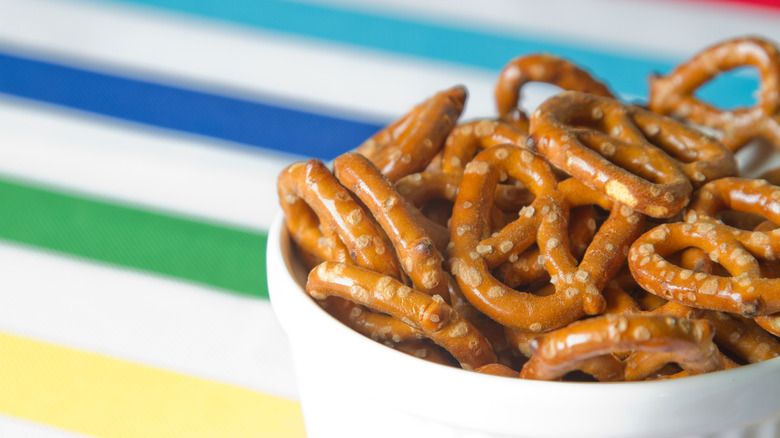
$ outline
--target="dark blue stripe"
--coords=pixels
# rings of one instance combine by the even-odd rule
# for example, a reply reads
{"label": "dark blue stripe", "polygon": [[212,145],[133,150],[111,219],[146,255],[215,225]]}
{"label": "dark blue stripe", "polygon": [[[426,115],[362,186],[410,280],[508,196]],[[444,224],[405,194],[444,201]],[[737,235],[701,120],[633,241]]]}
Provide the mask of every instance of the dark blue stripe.
{"label": "dark blue stripe", "polygon": [[0,92],[130,121],[281,151],[326,159],[330,159],[347,150],[353,148],[380,128],[374,124],[306,112],[264,103],[211,94],[99,73],[20,57],[0,52]]}

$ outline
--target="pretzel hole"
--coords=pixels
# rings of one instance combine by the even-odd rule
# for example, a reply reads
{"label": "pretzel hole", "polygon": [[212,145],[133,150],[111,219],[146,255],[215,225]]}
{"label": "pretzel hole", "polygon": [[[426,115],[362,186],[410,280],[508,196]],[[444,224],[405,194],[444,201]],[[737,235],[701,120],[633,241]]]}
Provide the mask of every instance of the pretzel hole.
{"label": "pretzel hole", "polygon": [[598,153],[605,159],[615,165],[626,169],[630,169],[633,174],[651,183],[658,184],[663,184],[672,182],[668,176],[674,173],[669,169],[656,167],[652,163],[652,159],[645,153],[635,153],[637,146],[627,143],[615,138],[610,138],[612,134],[599,129],[597,133],[583,131],[579,132],[577,136],[581,143],[590,149]]}
{"label": "pretzel hole", "polygon": [[748,231],[752,231],[759,225],[767,221],[768,219],[758,214],[728,209],[727,210],[723,210],[717,213],[715,217],[724,223],[732,227]]}
{"label": "pretzel hole", "polygon": [[527,114],[529,114],[539,106],[543,102],[549,98],[565,90],[558,86],[546,82],[536,81],[530,81],[525,83],[521,89],[522,95],[518,102],[518,107]]}
{"label": "pretzel hole", "polygon": [[445,199],[434,199],[429,201],[424,205],[422,206],[421,211],[428,219],[438,224],[446,227],[449,219],[452,215],[452,211],[454,203]]}
{"label": "pretzel hole", "polygon": [[709,102],[718,107],[723,109],[730,110],[755,106],[758,102],[759,98],[761,82],[758,69],[752,66],[741,66],[739,67],[719,74],[709,81],[703,84],[694,92],[694,96],[704,101]]}

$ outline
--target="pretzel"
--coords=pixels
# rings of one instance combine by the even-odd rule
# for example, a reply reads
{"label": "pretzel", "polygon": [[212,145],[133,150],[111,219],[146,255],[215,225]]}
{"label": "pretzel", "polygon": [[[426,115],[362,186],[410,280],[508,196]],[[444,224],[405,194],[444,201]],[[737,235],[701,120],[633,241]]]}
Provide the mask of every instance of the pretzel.
{"label": "pretzel", "polygon": [[[758,38],[750,37],[732,39],[708,47],[688,61],[679,66],[667,76],[651,76],[650,83],[649,109],[660,114],[668,114],[680,119],[715,129],[719,132],[721,142],[732,151],[738,150],[755,138],[767,138],[776,148],[780,148],[780,52],[771,42]],[[719,109],[694,97],[695,90],[721,73],[744,66],[752,66],[759,70],[761,78],[760,92],[757,104],[751,108],[741,108],[729,110]]]}
{"label": "pretzel", "polygon": [[721,312],[707,311],[703,316],[715,327],[715,341],[722,346],[748,363],[755,363],[780,356],[780,341],[765,331],[752,320],[736,315],[732,315]]}
{"label": "pretzel", "polygon": [[449,302],[448,285],[442,265],[443,259],[441,253],[436,249],[433,241],[414,218],[411,207],[395,189],[393,185],[367,158],[355,153],[345,153],[334,160],[334,172],[337,179],[341,182],[360,199],[390,238],[403,268],[416,289],[429,295],[439,295]]}
{"label": "pretzel", "polygon": [[479,373],[493,375],[497,376],[518,378],[520,373],[505,365],[497,363],[493,363],[484,365],[474,370],[474,371]]}
{"label": "pretzel", "polygon": [[[724,211],[731,210],[759,215],[775,223],[780,223],[780,187],[768,184],[766,181],[732,177],[710,182],[701,188],[691,202],[685,220],[695,221],[720,222],[715,218]],[[731,226],[725,225],[732,235],[750,252],[765,259],[773,260],[780,256],[780,231],[749,231]]]}
{"label": "pretzel", "polygon": [[635,106],[627,106],[615,100],[576,92],[568,91],[548,99],[531,115],[531,137],[536,149],[555,165],[616,201],[652,217],[665,218],[673,216],[687,204],[692,190],[692,183],[701,184],[713,179],[736,174],[736,163],[731,153],[716,141],[672,119],[655,114]]}
{"label": "pretzel", "polygon": [[[549,275],[545,269],[543,263],[539,263],[541,253],[538,247],[533,247],[518,255],[516,261],[511,259],[497,267],[494,271],[495,276],[508,286],[514,288],[521,285],[526,285],[549,280]],[[577,259],[581,259],[594,236],[596,231],[596,212],[594,207],[590,205],[584,205],[571,209],[568,230],[572,255]]]}
{"label": "pretzel", "polygon": [[[641,217],[629,209],[613,212],[607,221],[609,225],[598,233],[579,266],[569,250],[567,231],[569,206],[556,189],[556,179],[552,170],[543,158],[529,151],[509,145],[500,145],[482,151],[466,167],[451,221],[451,249],[448,253],[448,263],[464,294],[479,310],[504,325],[527,331],[544,331],[567,324],[586,314],[595,314],[602,310],[604,302],[598,291],[620,267],[620,252],[641,229]],[[545,265],[555,284],[555,293],[544,296],[514,290],[502,283],[491,274],[490,270],[527,249],[533,242],[539,242]],[[536,197],[517,219],[489,238],[489,219],[495,187],[503,175],[520,180]]]}
{"label": "pretzel", "polygon": [[[466,167],[451,221],[451,249],[448,255],[450,268],[465,296],[481,311],[502,324],[519,328],[540,330],[547,324],[563,324],[560,318],[573,320],[582,315],[582,297],[578,290],[569,296],[563,293],[542,297],[512,290],[494,278],[488,270],[506,261],[511,255],[521,253],[537,240],[537,230],[544,222],[547,234],[561,242],[565,239],[565,225],[560,219],[562,201],[555,191],[556,178],[549,166],[541,157],[516,147],[503,145],[484,150]],[[499,168],[510,177],[520,180],[537,196],[527,211],[528,217],[522,216],[493,237],[485,238],[490,231],[487,217],[491,211],[493,194],[500,177]],[[543,217],[554,219],[542,222]]]}
{"label": "pretzel", "polygon": [[421,331],[406,324],[394,318],[381,314],[373,312],[354,302],[334,296],[318,302],[320,306],[333,317],[354,330],[374,340],[391,346],[398,343],[419,340],[424,335]]}
{"label": "pretzel", "polygon": [[383,233],[370,220],[363,220],[366,216],[366,212],[337,180],[320,160],[312,159],[304,163],[295,163],[284,169],[278,177],[278,188],[280,203],[285,214],[286,224],[292,238],[307,252],[318,255],[322,260],[345,262],[353,262],[364,267],[398,278],[400,274],[391,249],[385,242]]}
{"label": "pretzel", "polygon": [[519,108],[520,92],[522,86],[529,82],[545,82],[559,87],[565,90],[575,90],[605,97],[614,97],[606,85],[593,78],[588,72],[569,61],[549,54],[534,54],[516,57],[504,66],[499,76],[494,92],[499,118],[523,130],[528,132],[528,116]]}
{"label": "pretzel", "polygon": [[439,346],[426,339],[420,339],[416,340],[411,340],[398,343],[392,345],[392,348],[418,358],[431,362],[443,365],[450,366],[454,365],[452,356],[451,356]]}
{"label": "pretzel", "polygon": [[[630,270],[637,282],[647,291],[689,306],[736,313],[749,317],[774,313],[780,310],[780,279],[768,279],[760,277],[760,270],[757,260],[733,236],[726,225],[713,221],[701,221],[694,223],[673,223],[659,226],[641,236],[631,247],[628,260]],[[694,272],[669,263],[664,257],[688,247],[697,247],[705,250],[727,270],[731,277]]]}
{"label": "pretzel", "polygon": [[712,326],[706,321],[681,319],[668,315],[631,314],[627,315],[606,315],[575,322],[565,327],[536,338],[530,345],[534,356],[522,367],[520,378],[543,380],[556,380],[573,370],[578,369],[584,361],[617,351],[632,350],[671,353],[669,359],[679,364],[691,375],[714,371],[723,367],[715,346],[712,342],[713,332]]}
{"label": "pretzel", "polygon": [[[625,369],[625,380],[634,381],[649,379],[653,376],[668,376],[663,371],[666,365],[675,361],[675,352],[653,351],[633,351],[624,359]],[[687,320],[700,319],[703,312],[701,309],[696,309],[674,301],[669,301],[649,312],[643,312],[644,314],[663,315],[668,315],[683,320]],[[717,354],[721,356],[720,351],[716,349]]]}
{"label": "pretzel", "polygon": [[528,136],[527,130],[522,130],[503,121],[489,120],[476,120],[456,126],[447,138],[441,152],[441,170],[448,173],[462,174],[466,164],[472,160],[479,150],[502,144],[509,143],[521,146],[525,146]]}
{"label": "pretzel", "polygon": [[455,125],[464,107],[467,94],[465,87],[459,86],[438,93],[414,108],[402,118],[387,126],[356,148],[357,152],[369,158],[392,182],[406,175],[422,171],[430,162],[439,150],[446,137]]}
{"label": "pretzel", "polygon": [[370,270],[351,265],[334,262],[323,262],[310,272],[306,288],[307,293],[318,301],[331,296],[336,296],[356,302],[378,312],[388,314],[421,331],[425,336],[446,349],[466,369],[471,370],[486,364],[496,362],[496,357],[488,340],[473,326],[443,301],[441,297],[428,295],[407,286],[393,278]]}
{"label": "pretzel", "polygon": [[[451,215],[451,209],[448,205],[455,200],[461,179],[459,175],[445,173],[438,171],[425,171],[405,176],[396,181],[395,187],[399,194],[411,205],[421,212],[416,219],[430,235],[439,251],[443,254],[449,241],[449,231],[447,227],[447,221]],[[425,208],[433,201],[445,201],[447,205],[446,211],[438,211],[436,215],[439,218],[429,219],[425,212],[431,210]]]}
{"label": "pretzel", "polygon": [[[367,215],[365,211],[336,179],[320,160],[312,159],[307,162],[290,165],[281,172],[278,181],[280,203],[285,213],[285,220],[291,236],[304,254],[308,252],[312,259],[353,263],[398,278],[400,274],[390,246],[385,243],[384,233],[371,221],[366,219]],[[356,331],[377,340],[391,340],[395,342],[419,338],[420,333],[406,325],[386,316],[370,312],[351,302],[329,300],[321,303],[327,312]]]}

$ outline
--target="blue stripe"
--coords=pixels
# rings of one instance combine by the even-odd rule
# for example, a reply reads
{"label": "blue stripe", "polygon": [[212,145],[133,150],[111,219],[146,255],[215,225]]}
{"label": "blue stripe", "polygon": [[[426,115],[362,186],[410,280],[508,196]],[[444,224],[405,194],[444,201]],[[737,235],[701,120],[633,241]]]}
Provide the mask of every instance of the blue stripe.
{"label": "blue stripe", "polygon": [[276,150],[299,154],[328,160],[354,147],[379,129],[377,125],[296,110],[258,102],[249,101],[104,74],[20,57],[0,52],[0,92],[135,122]]}
{"label": "blue stripe", "polygon": [[[459,28],[396,16],[380,15],[358,10],[281,0],[107,0],[116,2],[145,5],[259,28],[364,47],[421,58],[484,68],[497,72],[512,58],[524,53],[549,52],[569,59],[587,68],[610,85],[612,89],[625,96],[647,96],[647,77],[652,73],[666,73],[684,59],[660,58],[632,53],[593,49],[570,40],[564,43],[549,41],[519,31],[512,35]],[[723,88],[711,87],[701,93],[703,97],[723,106],[747,105],[752,103],[752,92],[757,86],[757,75],[740,75],[720,81],[729,92],[723,93]]]}

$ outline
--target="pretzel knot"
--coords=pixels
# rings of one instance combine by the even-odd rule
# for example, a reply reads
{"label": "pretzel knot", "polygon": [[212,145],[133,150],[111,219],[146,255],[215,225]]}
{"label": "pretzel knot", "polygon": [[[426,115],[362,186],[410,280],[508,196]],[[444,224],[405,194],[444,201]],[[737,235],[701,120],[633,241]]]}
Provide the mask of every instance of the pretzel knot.
{"label": "pretzel knot", "polygon": [[[736,151],[753,139],[761,137],[769,139],[776,148],[780,148],[780,54],[773,44],[759,38],[738,38],[719,43],[704,50],[687,62],[679,66],[667,76],[650,77],[650,93],[648,105],[652,111],[662,114],[669,114],[676,118],[712,128],[720,132],[722,143],[732,151]],[[761,78],[760,92],[757,104],[751,108],[740,108],[731,110],[719,109],[697,99],[694,95],[697,88],[724,72],[744,66],[753,66],[759,70]]]}
{"label": "pretzel knot", "polygon": [[[282,171],[278,179],[279,197],[288,230],[303,256],[312,259],[309,265],[313,266],[324,260],[355,264],[398,278],[400,273],[390,246],[386,243],[382,232],[372,221],[368,220],[366,212],[338,181],[321,161],[314,159],[304,162],[292,164]],[[421,333],[411,327],[385,315],[365,311],[353,302],[345,301],[335,298],[320,303],[332,316],[361,333],[374,339],[398,342],[421,337]]]}
{"label": "pretzel knot", "polygon": [[[749,317],[773,313],[780,310],[780,279],[762,278],[759,265],[756,259],[734,236],[726,225],[715,221],[698,221],[693,223],[682,223],[664,224],[642,235],[631,247],[628,262],[631,273],[642,288],[657,295],[689,306],[736,313]],[[689,247],[700,248],[708,252],[711,258],[718,261],[732,276],[728,277],[687,270],[668,262],[665,257]]]}
{"label": "pretzel knot", "polygon": [[411,288],[388,276],[352,265],[333,262],[323,262],[310,272],[306,289],[308,294],[321,301],[329,296],[336,296],[353,301],[381,313],[387,314],[422,332],[427,337],[450,352],[460,363],[464,369],[475,369],[487,364],[497,362],[491,345],[484,335],[456,312],[438,296],[431,296]]}
{"label": "pretzel knot", "polygon": [[520,91],[523,86],[530,82],[545,82],[559,87],[565,90],[574,90],[611,98],[613,95],[606,85],[592,77],[588,72],[569,61],[549,54],[533,54],[515,58],[505,65],[500,74],[494,92],[499,118],[523,130],[528,131],[528,117],[519,107]]}
{"label": "pretzel knot", "polygon": [[[776,262],[780,255],[780,231],[775,227],[767,227],[762,224],[751,231],[724,224],[716,218],[725,212],[732,211],[752,214],[766,219],[772,223],[780,223],[780,187],[768,184],[765,180],[755,180],[733,177],[713,181],[702,187],[693,197],[685,220],[700,221],[722,225],[748,251],[760,260]],[[768,331],[780,337],[780,314],[776,315],[760,315],[755,318],[758,323]],[[779,286],[780,280],[776,280]]]}
{"label": "pretzel knot", "polygon": [[382,231],[370,220],[364,220],[367,216],[366,212],[320,160],[312,159],[304,163],[300,162],[290,165],[279,174],[278,181],[278,188],[280,203],[285,215],[287,227],[292,237],[303,251],[313,254],[321,260],[354,263],[394,277],[399,278],[400,272]]}
{"label": "pretzel knot", "polygon": [[476,120],[456,126],[447,138],[442,151],[441,170],[446,173],[462,174],[466,165],[480,150],[502,144],[511,143],[521,146],[525,145],[528,137],[527,130],[522,130],[506,122],[493,120]]}
{"label": "pretzel knot", "polygon": [[[555,380],[576,369],[582,369],[583,364],[600,357],[614,363],[613,352],[626,351],[663,353],[664,360],[677,363],[690,375],[705,373],[724,368],[717,349],[712,342],[714,331],[709,323],[701,320],[689,320],[668,315],[630,314],[626,315],[605,315],[575,322],[565,327],[543,335],[531,342],[532,358],[522,367],[520,378],[543,380]],[[606,380],[623,380],[625,371],[606,375]]]}
{"label": "pretzel knot", "polygon": [[466,88],[458,86],[438,93],[415,107],[400,119],[385,127],[358,147],[355,151],[370,159],[391,181],[396,181],[403,176],[422,171],[428,165],[439,150],[448,134],[452,130],[464,107],[467,95]]}
{"label": "pretzel knot", "polygon": [[438,295],[449,301],[448,285],[442,265],[443,257],[428,234],[415,218],[411,207],[401,196],[386,176],[382,175],[379,171],[367,158],[355,153],[346,153],[334,159],[334,172],[337,178],[362,201],[391,240],[404,270],[408,275],[416,289],[431,295]]}
{"label": "pretzel knot", "polygon": [[649,216],[663,218],[673,216],[687,204],[692,192],[692,184],[699,185],[713,179],[736,174],[736,163],[731,152],[718,142],[670,118],[658,115],[638,107],[625,105],[613,99],[570,91],[547,99],[531,116],[531,135],[536,149],[558,167],[615,200]]}
{"label": "pretzel knot", "polygon": [[[603,309],[604,301],[598,290],[606,284],[607,278],[620,266],[613,260],[620,260],[621,245],[627,248],[631,233],[624,232],[626,228],[606,230],[593,240],[601,242],[597,250],[592,243],[579,266],[570,249],[568,236],[569,204],[557,188],[557,178],[544,158],[527,150],[509,145],[500,145],[481,151],[466,168],[450,222],[451,240],[447,261],[465,296],[481,311],[498,322],[507,326],[529,331],[546,331],[566,324],[586,314],[597,314]],[[514,290],[494,277],[490,270],[518,256],[536,242],[539,246],[542,260],[554,283],[554,293],[541,295]],[[496,184],[504,178],[514,178],[526,186],[535,196],[534,201],[520,212],[516,219],[491,236],[490,217]],[[631,226],[641,227],[640,217],[628,208],[631,217],[617,213],[622,219],[612,219],[630,222]],[[612,251],[605,251],[602,245],[613,244]]]}

